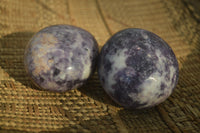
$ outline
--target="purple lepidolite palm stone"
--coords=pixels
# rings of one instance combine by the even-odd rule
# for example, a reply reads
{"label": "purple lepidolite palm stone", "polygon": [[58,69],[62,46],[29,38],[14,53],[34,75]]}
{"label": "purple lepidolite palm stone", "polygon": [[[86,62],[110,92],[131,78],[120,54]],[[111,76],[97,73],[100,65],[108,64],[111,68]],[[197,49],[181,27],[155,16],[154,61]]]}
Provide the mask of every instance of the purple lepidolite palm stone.
{"label": "purple lepidolite palm stone", "polygon": [[96,61],[98,54],[98,46],[96,41],[92,35],[88,32],[80,28],[72,26],[66,25],[56,25],[48,27],[41,30],[33,36],[28,45],[25,51],[25,56],[24,60],[26,69],[31,78],[37,86],[43,89],[58,92],[64,92],[81,86],[89,77],[94,70]]}
{"label": "purple lepidolite palm stone", "polygon": [[142,108],[146,108],[154,106],[162,102],[168,98],[172,92],[176,85],[178,81],[178,74],[179,72],[178,63],[174,53],[168,44],[155,34],[145,30],[139,29],[126,29],[117,33],[111,37],[103,47],[100,54],[98,66],[98,72],[101,83],[106,92],[110,95],[113,100],[126,108],[138,109]]}

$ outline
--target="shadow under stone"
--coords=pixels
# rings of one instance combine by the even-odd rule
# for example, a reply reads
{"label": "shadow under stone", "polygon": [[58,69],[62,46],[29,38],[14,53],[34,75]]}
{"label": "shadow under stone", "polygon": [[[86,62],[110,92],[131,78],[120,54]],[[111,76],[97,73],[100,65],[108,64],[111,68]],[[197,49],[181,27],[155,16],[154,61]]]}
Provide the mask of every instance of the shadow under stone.
{"label": "shadow under stone", "polygon": [[17,32],[15,33],[9,34],[1,37],[0,40],[0,65],[3,70],[9,74],[9,77],[11,77],[15,79],[15,81],[17,81],[28,87],[37,89],[37,87],[33,84],[32,83],[28,77],[28,76],[25,71],[24,62],[24,54],[25,48],[34,33],[32,32]]}
{"label": "shadow under stone", "polygon": [[99,80],[97,72],[95,70],[95,72],[90,78],[82,87],[78,88],[79,91],[83,94],[93,99],[103,103],[106,104],[114,106],[121,107],[113,101],[105,91],[101,85]]}

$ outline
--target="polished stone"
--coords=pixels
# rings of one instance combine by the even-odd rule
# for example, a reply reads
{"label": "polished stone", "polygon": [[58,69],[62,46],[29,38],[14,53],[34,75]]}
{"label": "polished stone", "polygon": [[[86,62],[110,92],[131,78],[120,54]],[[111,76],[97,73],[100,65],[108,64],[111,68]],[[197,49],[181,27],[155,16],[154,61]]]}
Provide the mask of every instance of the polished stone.
{"label": "polished stone", "polygon": [[36,85],[43,89],[58,92],[63,92],[79,87],[89,78],[91,74],[94,70],[98,54],[98,46],[96,41],[94,37],[88,32],[80,28],[72,26],[66,25],[56,25],[48,27],[41,30],[33,36],[28,45],[25,52],[25,56],[24,61],[26,70],[33,81]]}
{"label": "polished stone", "polygon": [[145,30],[139,29],[127,29],[119,32],[112,36],[106,43],[103,47],[101,51],[98,66],[98,72],[101,83],[103,87],[110,97],[116,102],[126,108],[130,108],[135,109],[152,107],[164,101],[169,97],[176,85],[178,81],[178,77],[179,73],[178,64],[176,57],[169,45],[163,40],[155,34]]}

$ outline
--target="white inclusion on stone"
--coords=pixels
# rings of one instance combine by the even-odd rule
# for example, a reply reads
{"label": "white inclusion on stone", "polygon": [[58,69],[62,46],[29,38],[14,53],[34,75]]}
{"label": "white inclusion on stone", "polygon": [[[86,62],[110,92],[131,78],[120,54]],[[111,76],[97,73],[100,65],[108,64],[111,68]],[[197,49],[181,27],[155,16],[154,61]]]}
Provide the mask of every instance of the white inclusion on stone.
{"label": "white inclusion on stone", "polygon": [[66,74],[64,73],[60,73],[59,75],[60,79],[64,80],[66,76]]}
{"label": "white inclusion on stone", "polygon": [[[56,80],[57,81],[61,79],[64,80],[66,76],[66,72],[65,65],[61,63],[58,63],[58,65],[54,66],[61,71],[58,75],[55,76]],[[60,58],[64,58],[65,57],[64,50],[58,49],[53,49],[49,52],[58,51],[60,52],[60,56],[59,57],[55,56],[54,57],[54,63],[60,62],[59,61]],[[53,80],[53,75],[54,71],[52,68],[51,73],[51,77]],[[52,65],[51,63],[50,68]]]}
{"label": "white inclusion on stone", "polygon": [[[84,53],[87,54],[81,57],[79,58],[81,58],[81,62],[83,65],[82,71],[83,70],[81,79],[87,79],[89,77],[91,70],[91,64],[92,66],[91,61],[88,61],[86,64],[85,59],[90,60],[91,50],[88,50],[88,51]],[[75,49],[79,47],[82,51],[83,50],[82,45],[83,39],[80,33],[77,32],[77,36],[76,41],[74,44],[73,49]],[[90,43],[95,43],[93,42],[87,42]]]}
{"label": "white inclusion on stone", "polygon": [[149,38],[147,34],[145,33],[143,32],[145,31],[141,31],[141,34],[144,39],[148,39]]}
{"label": "white inclusion on stone", "polygon": [[[130,97],[135,101],[139,102],[141,104],[147,103],[143,106],[138,107],[141,108],[142,108],[151,106],[156,105],[162,102],[169,97],[172,92],[172,90],[174,86],[171,86],[173,76],[175,72],[175,68],[173,66],[169,66],[169,72],[165,70],[165,66],[167,62],[167,59],[163,56],[159,50],[157,50],[155,51],[157,58],[158,56],[158,61],[156,64],[156,69],[162,71],[162,74],[157,71],[151,74],[139,87],[139,89],[143,90],[141,92],[137,94],[133,93],[130,93],[129,96]],[[161,83],[164,83],[166,86],[167,87],[163,90],[161,90]],[[165,79],[168,73],[170,73],[170,79],[168,80]],[[159,97],[157,96],[161,94],[165,94],[164,95]]]}
{"label": "white inclusion on stone", "polygon": [[44,88],[50,88],[54,89],[60,87],[54,82],[46,82],[46,85],[45,83]]}
{"label": "white inclusion on stone", "polygon": [[[82,62],[84,67],[82,70],[83,70],[82,77],[82,79],[87,79],[89,76],[91,72],[91,68],[92,62],[90,61],[88,61],[86,64],[85,60],[89,60],[90,60],[90,56],[94,56],[90,54],[92,54],[91,51],[92,49],[87,48],[90,49],[86,52],[84,53],[88,55],[84,55],[84,58],[81,59]],[[90,43],[95,43],[93,42],[87,42]],[[82,43],[80,46],[82,47]],[[82,50],[84,49],[82,48],[81,48]],[[83,42],[82,40],[81,43]]]}
{"label": "white inclusion on stone", "polygon": [[113,91],[112,86],[113,85],[117,82],[114,79],[114,75],[122,69],[126,67],[127,66],[126,63],[127,55],[125,55],[125,51],[127,51],[127,49],[122,49],[124,50],[120,50],[115,53],[115,55],[112,55],[109,57],[108,58],[112,64],[112,68],[107,76],[108,76],[107,79],[109,80],[105,81],[106,85],[105,87],[109,92],[114,93],[114,89]]}
{"label": "white inclusion on stone", "polygon": [[152,45],[148,42],[144,43],[144,45],[148,47],[149,50],[151,46]]}

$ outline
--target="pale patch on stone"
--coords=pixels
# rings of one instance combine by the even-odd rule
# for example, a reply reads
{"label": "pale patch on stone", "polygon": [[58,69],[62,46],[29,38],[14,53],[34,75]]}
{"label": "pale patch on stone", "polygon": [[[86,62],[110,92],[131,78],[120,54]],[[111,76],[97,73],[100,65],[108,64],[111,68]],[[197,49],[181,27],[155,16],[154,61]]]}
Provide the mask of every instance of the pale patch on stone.
{"label": "pale patch on stone", "polygon": [[109,91],[113,93],[114,89],[113,91],[112,86],[113,85],[117,82],[114,80],[114,76],[116,73],[117,72],[124,68],[126,68],[127,65],[126,64],[127,55],[126,57],[125,53],[127,50],[128,49],[125,49],[121,50],[116,53],[107,59],[111,60],[109,61],[113,63],[112,68],[115,68],[111,70],[108,76],[108,80],[106,82],[105,80],[106,86],[106,87]]}
{"label": "pale patch on stone", "polygon": [[[90,61],[86,64],[84,60],[85,60],[85,58],[81,58],[82,61],[80,62],[82,62],[84,67],[83,70],[82,76],[81,79],[87,79],[89,76],[91,72],[91,67],[92,63]],[[76,43],[77,47],[80,47],[83,41],[83,39],[80,34],[80,32],[77,36],[78,43],[77,41]],[[89,50],[84,54],[88,54],[84,57],[90,57],[91,53],[91,51]]]}
{"label": "pale patch on stone", "polygon": [[59,86],[54,82],[49,82],[43,86],[45,87],[43,88],[59,88]]}
{"label": "pale patch on stone", "polygon": [[41,71],[46,72],[50,70],[50,67],[48,65],[48,58],[45,56],[43,55],[46,55],[49,51],[55,47],[55,43],[57,43],[57,37],[56,39],[53,35],[46,33],[42,33],[44,34],[38,35],[37,40],[38,41],[34,41],[32,44],[33,50],[35,46],[36,48],[37,46],[37,50],[33,51],[32,50],[32,55],[30,56],[34,57],[33,59],[34,65],[35,63],[35,68],[33,72],[33,75],[38,76]]}
{"label": "pale patch on stone", "polygon": [[145,33],[143,32],[145,31],[141,31],[141,34],[143,38],[147,40],[149,38],[147,34]]}
{"label": "pale patch on stone", "polygon": [[[170,71],[168,72],[166,72],[165,68],[166,62],[167,60],[165,56],[163,56],[159,50],[157,50],[155,51],[157,58],[158,56],[158,60],[156,64],[157,70],[161,70],[163,72],[161,73],[160,73],[157,71],[151,74],[139,87],[139,89],[143,90],[141,92],[137,94],[131,93],[128,95],[134,100],[132,101],[137,101],[141,103],[139,104],[147,103],[146,105],[138,107],[141,108],[142,108],[158,104],[162,102],[167,98],[169,97],[169,96],[172,92],[171,84],[173,76],[174,72],[175,74],[175,69],[173,66],[169,66]],[[161,83],[164,83],[166,86],[167,87],[163,90],[161,90]],[[170,74],[170,78],[168,82],[165,78],[166,77],[169,72]],[[157,96],[160,94],[164,94],[163,96],[159,97]]]}

